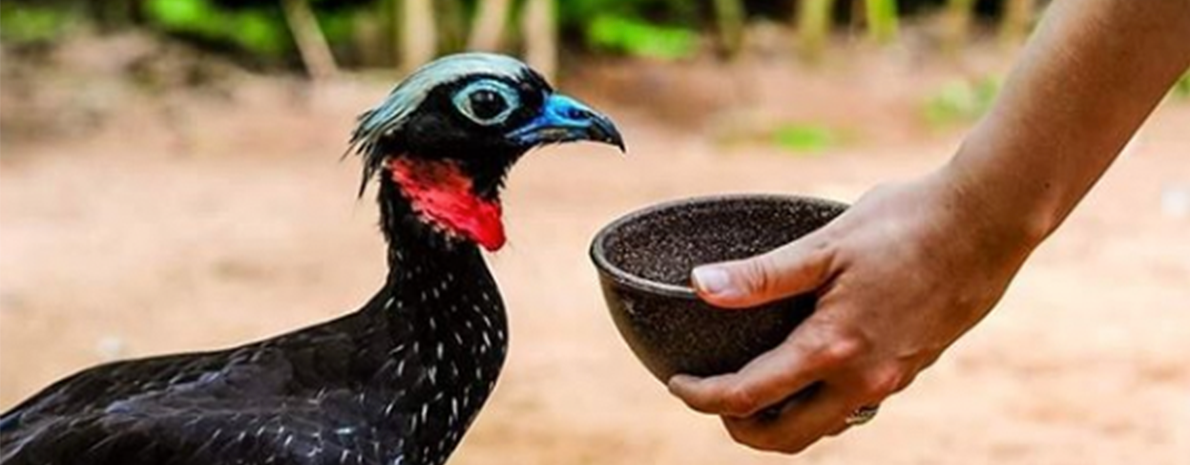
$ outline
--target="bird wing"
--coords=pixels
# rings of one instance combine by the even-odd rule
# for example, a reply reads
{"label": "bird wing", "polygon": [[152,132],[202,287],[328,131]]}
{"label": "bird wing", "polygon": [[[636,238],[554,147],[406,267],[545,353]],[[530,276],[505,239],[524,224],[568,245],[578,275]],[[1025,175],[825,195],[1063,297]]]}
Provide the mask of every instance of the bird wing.
{"label": "bird wing", "polygon": [[[141,374],[150,366],[171,367],[147,378],[127,377],[151,385],[168,376],[177,381],[159,389],[132,390],[106,378],[115,373],[129,374],[120,367],[109,367],[106,377],[92,369],[58,383],[58,387],[5,414],[0,432],[0,465],[46,464],[133,465],[143,464],[208,465],[239,463],[376,463],[402,444],[383,443],[374,429],[361,430],[358,425],[368,425],[382,406],[372,404],[379,401],[342,387],[307,392],[308,387],[296,381],[287,353],[266,347],[250,351],[245,348],[228,355],[220,369],[190,372],[160,360],[141,361],[137,369]],[[71,412],[63,411],[69,401],[81,399],[91,393],[101,400]],[[214,361],[193,359],[183,364],[195,368],[221,365]]]}
{"label": "bird wing", "polygon": [[66,416],[105,406],[118,400],[142,393],[168,389],[172,386],[191,383],[201,378],[204,374],[219,370],[225,361],[218,353],[203,353],[166,356],[116,362],[89,368],[58,381],[6,412],[0,415],[0,444],[7,444],[12,435],[42,417]]}

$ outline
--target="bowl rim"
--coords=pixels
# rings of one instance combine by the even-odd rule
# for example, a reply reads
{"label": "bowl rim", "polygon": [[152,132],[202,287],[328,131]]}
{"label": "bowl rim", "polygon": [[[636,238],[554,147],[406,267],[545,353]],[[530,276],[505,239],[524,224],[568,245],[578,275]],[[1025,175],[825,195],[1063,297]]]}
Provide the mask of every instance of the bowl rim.
{"label": "bowl rim", "polygon": [[623,215],[602,227],[593,238],[588,253],[601,275],[610,277],[618,283],[637,290],[667,297],[701,301],[692,286],[670,284],[649,279],[630,273],[612,263],[607,258],[605,243],[610,235],[625,225],[644,217],[677,207],[696,205],[704,205],[722,202],[757,201],[768,203],[809,203],[845,209],[849,207],[847,203],[826,198],[804,195],[768,193],[731,193],[689,197],[665,201],[643,207]]}

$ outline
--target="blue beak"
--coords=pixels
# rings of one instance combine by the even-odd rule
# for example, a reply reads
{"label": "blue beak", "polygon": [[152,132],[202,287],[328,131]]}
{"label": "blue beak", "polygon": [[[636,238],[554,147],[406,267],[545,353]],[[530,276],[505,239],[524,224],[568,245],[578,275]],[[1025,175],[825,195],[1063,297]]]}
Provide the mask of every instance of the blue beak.
{"label": "blue beak", "polygon": [[579,102],[563,95],[553,94],[547,98],[543,105],[542,113],[526,125],[507,134],[507,138],[519,144],[529,147],[543,144],[568,142],[585,140],[613,145],[619,148],[622,152],[626,150],[622,137],[610,119]]}

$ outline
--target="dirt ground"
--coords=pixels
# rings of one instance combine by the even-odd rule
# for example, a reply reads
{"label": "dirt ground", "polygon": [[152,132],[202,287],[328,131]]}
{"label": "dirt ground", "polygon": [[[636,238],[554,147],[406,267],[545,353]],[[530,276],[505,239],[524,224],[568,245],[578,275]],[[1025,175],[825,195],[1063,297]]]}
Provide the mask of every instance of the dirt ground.
{"label": "dirt ground", "polygon": [[[935,166],[951,154],[962,132],[932,133],[914,125],[912,104],[933,84],[962,73],[951,69],[924,71],[909,58],[811,72],[775,65],[692,73],[666,66],[594,67],[568,78],[567,90],[609,112],[622,128],[631,152],[627,157],[597,145],[551,148],[529,155],[515,171],[504,199],[511,245],[489,259],[511,310],[512,346],[507,368],[494,397],[452,461],[456,464],[760,464],[771,463],[1000,464],[1186,464],[1190,452],[1190,215],[1179,214],[1176,195],[1190,190],[1190,105],[1169,103],[1156,114],[1115,167],[1057,234],[1034,255],[996,311],[908,390],[886,402],[877,420],[792,459],[734,446],[715,420],[686,410],[632,358],[606,315],[587,253],[588,241],[600,226],[628,210],[665,199],[717,192],[790,192],[852,200],[875,183],[911,177]],[[0,408],[7,408],[57,378],[104,360],[224,347],[333,318],[357,307],[380,283],[384,264],[373,201],[354,197],[360,170],[354,159],[339,160],[355,114],[385,95],[390,80],[369,78],[313,87],[288,79],[247,78],[217,96],[198,93],[166,104],[132,97],[107,116],[101,129],[68,136],[8,137],[0,163],[0,304]],[[800,157],[762,143],[721,144],[718,131],[775,118],[809,118],[854,128],[859,137],[826,153]]]}

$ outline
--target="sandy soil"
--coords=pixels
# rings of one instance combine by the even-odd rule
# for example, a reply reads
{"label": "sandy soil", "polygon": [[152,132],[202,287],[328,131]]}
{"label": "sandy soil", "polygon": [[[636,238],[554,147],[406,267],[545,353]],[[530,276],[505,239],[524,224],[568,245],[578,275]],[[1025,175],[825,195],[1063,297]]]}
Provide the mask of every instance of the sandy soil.
{"label": "sandy soil", "polygon": [[[663,199],[723,191],[797,192],[852,200],[873,184],[919,174],[947,158],[957,139],[912,129],[909,102],[919,89],[944,78],[902,64],[875,83],[849,69],[813,74],[764,69],[755,78],[786,83],[771,95],[754,91],[744,102],[775,100],[778,114],[848,123],[864,130],[858,140],[818,156],[797,156],[760,144],[717,145],[705,121],[672,123],[693,109],[648,112],[612,91],[617,88],[691,89],[689,105],[737,121],[745,120],[722,95],[704,98],[698,89],[717,88],[713,72],[704,85],[661,70],[626,73],[615,68],[590,72],[602,78],[570,85],[573,92],[603,107],[619,121],[632,152],[626,157],[594,145],[553,148],[534,153],[517,168],[505,197],[511,246],[489,259],[511,310],[513,338],[510,360],[496,394],[452,462],[457,465],[505,464],[780,463],[994,464],[1185,464],[1190,454],[1190,219],[1169,206],[1169,192],[1190,187],[1190,105],[1167,105],[1151,121],[1125,156],[1058,234],[1028,264],[996,312],[908,390],[887,402],[876,422],[815,447],[797,459],[761,454],[733,445],[713,418],[698,416],[674,400],[632,358],[606,315],[586,252],[589,239],[602,224],[631,209]],[[3,252],[0,304],[0,406],[5,409],[60,376],[108,359],[223,347],[321,321],[354,309],[378,286],[384,266],[372,200],[354,198],[359,172],[354,160],[339,161],[354,114],[385,94],[387,84],[366,81],[309,89],[289,81],[250,79],[224,98],[190,97],[169,111],[169,124],[159,123],[162,106],[138,101],[121,108],[102,129],[72,138],[38,138],[6,145],[0,164],[0,246]]]}

